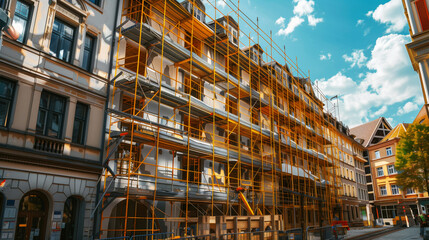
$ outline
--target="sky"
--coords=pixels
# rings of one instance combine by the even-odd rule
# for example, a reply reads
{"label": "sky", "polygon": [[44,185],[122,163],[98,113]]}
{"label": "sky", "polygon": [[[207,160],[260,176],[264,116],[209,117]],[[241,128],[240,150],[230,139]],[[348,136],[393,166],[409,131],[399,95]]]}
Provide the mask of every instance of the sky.
{"label": "sky", "polygon": [[[351,127],[367,122],[382,116],[386,118],[393,127],[400,123],[407,123],[412,122],[424,103],[419,77],[412,67],[405,45],[411,41],[407,22],[401,0],[362,0],[358,1],[342,0],[239,0],[205,0],[206,10],[214,19],[214,4],[220,10],[216,14],[216,18],[222,15],[235,15],[230,6],[239,5],[242,12],[238,23],[252,20],[255,24],[258,17],[259,27],[269,36],[271,31],[273,41],[281,48],[285,47],[285,51],[290,60],[289,65],[297,60],[299,68],[309,76],[313,83],[319,87],[328,98],[338,95],[339,119]],[[245,24],[240,24],[241,31],[240,38],[242,42],[257,41],[254,36],[242,36],[253,31]],[[280,56],[278,62],[285,63]],[[267,51],[267,46],[262,46]],[[210,22],[211,18],[205,21]]]}

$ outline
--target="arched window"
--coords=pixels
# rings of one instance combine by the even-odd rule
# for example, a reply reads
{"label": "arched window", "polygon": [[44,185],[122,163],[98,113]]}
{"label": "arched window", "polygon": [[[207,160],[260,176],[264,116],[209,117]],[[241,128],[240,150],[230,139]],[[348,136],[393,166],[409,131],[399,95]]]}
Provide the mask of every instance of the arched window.
{"label": "arched window", "polygon": [[76,196],[72,196],[66,199],[64,206],[62,224],[63,224],[63,228],[61,232],[61,240],[69,240],[82,239],[82,235],[83,227],[82,229],[83,217],[82,211],[83,209],[83,202],[82,198]]}
{"label": "arched window", "polygon": [[23,239],[25,240],[30,239],[37,240],[41,240],[45,239],[46,226],[49,207],[47,197],[42,193],[38,191],[30,191],[22,197],[19,207],[18,218],[17,222],[16,227],[15,239]]}

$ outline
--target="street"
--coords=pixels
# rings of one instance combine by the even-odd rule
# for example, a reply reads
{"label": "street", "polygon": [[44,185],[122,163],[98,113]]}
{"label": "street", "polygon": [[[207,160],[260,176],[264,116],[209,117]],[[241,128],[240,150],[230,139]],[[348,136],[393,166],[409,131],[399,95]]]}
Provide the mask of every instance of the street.
{"label": "street", "polygon": [[402,240],[406,239],[409,240],[413,240],[422,239],[419,235],[419,227],[411,227],[389,234],[385,235],[375,239],[373,240],[387,240],[385,239],[394,240]]}

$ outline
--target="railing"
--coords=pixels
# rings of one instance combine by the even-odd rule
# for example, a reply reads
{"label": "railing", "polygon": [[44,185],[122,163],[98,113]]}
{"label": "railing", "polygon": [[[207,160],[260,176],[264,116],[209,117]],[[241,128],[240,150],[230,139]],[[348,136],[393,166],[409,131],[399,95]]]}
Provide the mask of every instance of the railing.
{"label": "railing", "polygon": [[60,140],[56,140],[51,138],[39,136],[35,136],[35,140],[34,144],[33,149],[41,151],[53,153],[58,154],[63,154],[64,148],[64,142]]}

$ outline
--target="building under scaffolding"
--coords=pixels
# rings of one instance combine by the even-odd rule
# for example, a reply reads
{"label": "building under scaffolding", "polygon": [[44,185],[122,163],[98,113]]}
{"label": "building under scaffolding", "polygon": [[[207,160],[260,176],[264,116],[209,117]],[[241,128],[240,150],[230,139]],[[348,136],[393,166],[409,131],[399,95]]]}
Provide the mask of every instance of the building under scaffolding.
{"label": "building under scaffolding", "polygon": [[[123,0],[115,76],[108,114],[109,118],[109,136],[103,183],[98,208],[101,212],[100,238],[161,233],[170,233],[176,236],[214,234],[218,236],[229,233],[268,230],[283,230],[328,225],[334,216],[334,209],[340,204],[337,199],[339,182],[337,173],[338,162],[325,155],[325,146],[330,144],[330,133],[335,130],[324,117],[323,111],[326,99],[312,84],[309,78],[292,62],[278,45],[240,10],[239,4],[228,2],[224,13],[216,7],[216,1],[189,0],[181,3],[175,0]],[[241,25],[251,32],[242,32]],[[261,237],[270,237],[268,232]]]}

